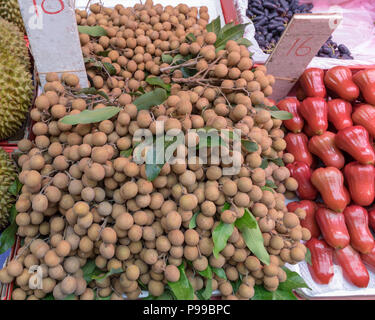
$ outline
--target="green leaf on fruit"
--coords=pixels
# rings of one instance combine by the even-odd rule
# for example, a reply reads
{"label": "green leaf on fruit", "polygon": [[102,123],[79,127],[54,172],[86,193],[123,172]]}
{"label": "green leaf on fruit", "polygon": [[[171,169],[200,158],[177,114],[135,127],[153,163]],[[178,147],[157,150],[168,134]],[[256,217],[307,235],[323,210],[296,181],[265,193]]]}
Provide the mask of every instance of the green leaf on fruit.
{"label": "green leaf on fruit", "polygon": [[246,151],[250,153],[255,152],[259,149],[258,144],[255,142],[243,139],[241,139],[242,146],[244,147]]}
{"label": "green leaf on fruit", "polygon": [[110,276],[116,274],[118,274],[123,272],[125,271],[121,268],[117,268],[117,269],[112,268],[109,272],[105,273],[106,274],[96,275],[92,276],[92,280],[101,280],[105,279]]}
{"label": "green leaf on fruit", "polygon": [[286,281],[280,283],[277,290],[272,292],[266,290],[263,286],[255,285],[254,287],[255,293],[252,300],[298,300],[293,291],[294,290],[302,288],[306,288],[310,289],[308,286],[299,274],[295,272],[293,272],[287,268],[283,267],[283,269],[286,273],[287,277]]}
{"label": "green leaf on fruit", "polygon": [[136,105],[138,110],[147,110],[154,106],[160,105],[161,104],[166,100],[168,96],[166,90],[159,88],[158,88],[154,90],[146,93],[138,97],[132,104]]}
{"label": "green leaf on fruit", "polygon": [[267,265],[270,263],[270,258],[269,254],[264,246],[264,240],[261,231],[257,222],[255,218],[249,210],[245,209],[245,215],[249,215],[251,220],[256,223],[255,228],[250,228],[246,225],[242,224],[236,225],[241,232],[245,242],[249,250],[262,262]]}
{"label": "green leaf on fruit", "polygon": [[197,297],[201,300],[209,300],[212,296],[212,280],[210,277],[207,281],[206,287],[201,289],[202,290],[197,291]]}
{"label": "green leaf on fruit", "polygon": [[120,156],[125,157],[127,158],[131,156],[133,152],[133,148],[129,148],[129,149],[121,151],[120,154]]}
{"label": "green leaf on fruit", "polygon": [[293,114],[289,112],[285,111],[269,111],[272,117],[276,119],[285,120],[289,120],[293,118]]}
{"label": "green leaf on fruit", "polygon": [[235,226],[240,230],[244,229],[245,228],[256,229],[257,225],[257,221],[256,220],[253,216],[248,209],[245,209],[244,215],[240,218],[235,221]]}
{"label": "green leaf on fruit", "polygon": [[182,263],[178,268],[180,272],[180,277],[178,281],[176,282],[168,282],[168,284],[173,293],[179,301],[180,300],[193,300],[194,298],[194,290],[191,284],[186,275],[185,270],[184,263]]}
{"label": "green leaf on fruit", "polygon": [[245,29],[248,24],[237,24],[239,25],[235,25],[230,28],[229,28],[222,33],[219,34],[218,38],[215,43],[215,47],[217,51],[220,50],[224,49],[226,44],[229,40],[233,40],[235,41],[240,39],[243,38],[244,32]]}
{"label": "green leaf on fruit", "polygon": [[105,62],[101,63],[103,64],[103,66],[109,74],[110,76],[114,76],[116,73],[116,69],[112,64]]}
{"label": "green leaf on fruit", "polygon": [[203,271],[198,271],[199,275],[200,275],[208,279],[212,279],[213,275],[211,267],[208,265],[206,269]]}
{"label": "green leaf on fruit", "polygon": [[278,188],[276,184],[271,180],[266,180],[266,187],[273,188],[271,189],[276,189]]}
{"label": "green leaf on fruit", "polygon": [[167,54],[163,54],[162,57],[161,56],[163,62],[166,63],[171,64],[173,62],[173,58],[172,56]]}
{"label": "green leaf on fruit", "polygon": [[117,107],[106,107],[102,108],[93,110],[85,110],[77,114],[71,115],[66,116],[60,120],[62,123],[67,124],[73,125],[82,124],[86,124],[95,123],[110,119],[119,113],[121,109]]}
{"label": "green leaf on fruit", "polygon": [[221,222],[217,225],[212,234],[213,242],[214,242],[213,255],[217,258],[219,253],[224,249],[230,236],[232,235],[234,228],[234,224],[227,224],[220,221]]}
{"label": "green leaf on fruit", "polygon": [[306,251],[305,260],[311,267],[312,265],[311,256],[311,252],[308,247],[307,249],[306,247]]}
{"label": "green leaf on fruit", "polygon": [[107,32],[103,27],[97,26],[78,26],[78,29],[79,33],[83,34],[87,34],[93,37],[107,36]]}
{"label": "green leaf on fruit", "polygon": [[166,90],[168,91],[166,92],[170,92],[171,88],[171,85],[169,84],[164,83],[164,82],[160,77],[150,76],[146,78],[146,81],[147,83],[154,86],[158,86]]}
{"label": "green leaf on fruit", "polygon": [[16,178],[11,185],[8,190],[8,192],[14,196],[17,196],[20,192],[23,186],[23,185],[19,180],[17,176]]}
{"label": "green leaf on fruit", "polygon": [[263,158],[261,163],[260,168],[265,169],[267,168],[269,163],[268,164],[268,160],[267,158]]}
{"label": "green leaf on fruit", "polygon": [[194,34],[193,33],[189,33],[186,37],[186,40],[189,42],[195,42],[196,40],[196,38]]}
{"label": "green leaf on fruit", "polygon": [[227,277],[225,272],[223,268],[219,268],[211,267],[212,270],[219,278],[227,280]]}
{"label": "green leaf on fruit", "polygon": [[219,15],[217,18],[212,21],[208,24],[207,23],[206,28],[207,32],[213,32],[218,36],[220,34],[221,28],[221,19]]}
{"label": "green leaf on fruit", "polygon": [[189,229],[194,229],[196,226],[196,219],[199,213],[200,212],[196,212],[192,217],[189,223]]}

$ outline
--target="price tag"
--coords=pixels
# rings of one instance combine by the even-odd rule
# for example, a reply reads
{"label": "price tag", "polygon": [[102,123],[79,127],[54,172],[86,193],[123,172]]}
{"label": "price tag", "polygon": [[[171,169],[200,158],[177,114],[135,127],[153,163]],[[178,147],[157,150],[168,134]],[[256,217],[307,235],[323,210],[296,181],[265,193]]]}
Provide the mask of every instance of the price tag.
{"label": "price tag", "polygon": [[266,63],[268,73],[274,75],[276,79],[271,98],[277,101],[285,97],[298,80],[301,75],[322,46],[342,21],[342,15],[333,13],[313,14],[297,14],[293,17],[275,48]]}
{"label": "price tag", "polygon": [[88,87],[88,82],[81,49],[77,25],[75,15],[74,4],[74,0],[18,0],[29,40],[32,53],[35,60],[35,65],[42,85],[44,87],[46,74],[50,72],[56,72],[60,74],[67,72],[76,74],[80,80],[80,84],[82,88]]}

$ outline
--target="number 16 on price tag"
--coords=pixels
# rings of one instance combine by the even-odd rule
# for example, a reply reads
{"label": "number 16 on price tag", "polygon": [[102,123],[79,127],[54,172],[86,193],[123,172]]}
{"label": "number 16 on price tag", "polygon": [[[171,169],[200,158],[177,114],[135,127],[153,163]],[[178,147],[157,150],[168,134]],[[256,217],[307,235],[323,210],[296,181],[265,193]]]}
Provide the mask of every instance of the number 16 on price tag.
{"label": "number 16 on price tag", "polygon": [[268,73],[274,75],[276,79],[271,98],[277,101],[285,97],[292,88],[306,68],[322,46],[337,27],[342,22],[342,14],[328,13],[326,14],[298,14],[294,15],[288,26],[282,36],[273,52],[270,56],[266,63]]}
{"label": "number 16 on price tag", "polygon": [[56,72],[60,75],[65,72],[74,73],[79,77],[81,87],[87,87],[88,83],[79,37],[74,6],[74,0],[18,0],[25,25],[36,67],[42,86],[44,86],[46,74],[50,72]]}

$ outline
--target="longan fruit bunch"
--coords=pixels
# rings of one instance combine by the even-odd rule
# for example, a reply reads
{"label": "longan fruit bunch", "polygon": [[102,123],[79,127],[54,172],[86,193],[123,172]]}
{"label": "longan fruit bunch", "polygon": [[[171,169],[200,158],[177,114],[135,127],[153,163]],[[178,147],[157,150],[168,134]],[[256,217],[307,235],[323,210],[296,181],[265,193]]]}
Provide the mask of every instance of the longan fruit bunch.
{"label": "longan fruit bunch", "polygon": [[[267,75],[264,67],[252,69],[252,62],[246,48],[229,41],[224,49],[217,53],[211,49],[217,38],[205,30],[208,19],[207,8],[196,9],[183,5],[162,7],[148,2],[125,9],[121,4],[109,9],[97,4],[90,5],[90,13],[77,10],[77,22],[81,25],[99,25],[106,29],[108,36],[96,39],[80,34],[84,55],[90,55],[113,48],[101,61],[118,64],[118,75],[106,79],[90,66],[88,73],[95,87],[111,94],[111,100],[96,102],[90,97],[79,95],[79,81],[75,75],[49,73],[43,94],[39,96],[32,111],[34,140],[20,140],[18,147],[21,153],[17,161],[21,171],[19,179],[23,186],[16,203],[18,234],[24,241],[15,258],[0,273],[1,283],[15,282],[16,287],[11,298],[37,300],[51,293],[55,299],[63,299],[70,295],[81,300],[92,300],[96,297],[110,297],[115,300],[138,298],[144,285],[152,296],[162,296],[168,282],[177,282],[180,277],[179,266],[184,263],[187,276],[195,292],[207,286],[207,280],[198,274],[209,267],[224,268],[226,280],[214,274],[211,288],[219,291],[224,299],[252,299],[255,285],[261,285],[273,292],[287,277],[282,267],[285,263],[294,264],[305,259],[306,249],[302,242],[310,238],[310,232],[299,224],[306,214],[302,209],[294,213],[287,210],[284,199],[299,187],[286,167],[278,165],[280,158],[287,164],[293,162],[293,156],[286,153],[282,121],[273,118],[267,109],[256,107],[260,103],[268,103],[265,90],[272,85],[272,77]],[[123,157],[120,153],[136,147],[134,136],[138,129],[147,129],[156,134],[156,121],[163,121],[166,132],[172,129],[182,129],[186,139],[177,149],[185,156],[174,163],[165,163],[155,180],[149,181],[144,164],[137,164],[133,156]],[[221,159],[215,164],[213,147],[208,150],[206,160],[199,155],[187,160],[188,150],[197,148],[201,137],[188,129],[207,128],[240,130],[241,138],[257,144],[257,151],[250,151],[243,146],[238,156],[242,165],[235,175],[225,175],[226,162]],[[232,224],[243,216],[246,208],[254,214],[262,233],[265,247],[270,255],[270,265],[264,265],[247,247],[241,232],[235,227],[225,247],[216,258],[213,254],[212,232],[220,222]],[[152,89],[139,71],[159,75],[167,83],[171,83],[171,93],[165,102],[148,110],[140,110],[132,103],[136,97],[132,93],[142,85],[146,92]],[[172,54],[194,53],[194,66],[213,84],[205,85],[191,79],[187,82],[181,81],[181,71],[163,62],[160,55],[167,51]],[[116,105],[122,110],[111,119],[89,124],[67,125],[60,120],[65,116],[103,107]],[[102,274],[118,268],[121,272],[85,283],[82,267],[93,261]],[[34,275],[28,273],[29,267],[41,266],[43,273],[43,289],[37,289]],[[230,281],[242,280],[238,290],[234,292]],[[191,44],[185,40],[188,33],[193,33],[197,40]],[[253,80],[257,83],[254,92],[248,89]],[[190,229],[192,218],[197,226]]]}

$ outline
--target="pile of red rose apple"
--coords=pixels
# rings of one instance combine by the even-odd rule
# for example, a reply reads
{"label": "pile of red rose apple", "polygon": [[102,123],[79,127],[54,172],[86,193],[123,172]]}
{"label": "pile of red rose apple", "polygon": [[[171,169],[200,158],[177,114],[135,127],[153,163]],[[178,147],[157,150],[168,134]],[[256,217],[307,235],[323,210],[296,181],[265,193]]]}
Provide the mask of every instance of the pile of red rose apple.
{"label": "pile of red rose apple", "polygon": [[[375,136],[375,69],[366,69],[353,74],[349,68],[339,66],[326,71],[316,68],[307,69],[300,79],[300,91],[297,95],[300,101],[295,98],[287,98],[277,103],[278,109],[289,111],[294,115],[293,119],[284,122],[286,127],[290,132],[286,135],[287,151],[294,155],[296,161],[288,166],[292,175],[299,183],[297,194],[302,201],[293,202],[288,205],[290,212],[301,207],[308,214],[301,224],[311,231],[312,237],[306,244],[311,253],[311,263],[309,269],[313,279],[319,284],[328,284],[334,275],[333,260],[342,267],[344,277],[357,287],[368,287],[369,275],[366,267],[375,271],[375,243],[370,228],[375,232],[375,209],[374,205],[375,191],[375,154],[373,140]],[[320,195],[323,202],[316,202]]]}

